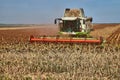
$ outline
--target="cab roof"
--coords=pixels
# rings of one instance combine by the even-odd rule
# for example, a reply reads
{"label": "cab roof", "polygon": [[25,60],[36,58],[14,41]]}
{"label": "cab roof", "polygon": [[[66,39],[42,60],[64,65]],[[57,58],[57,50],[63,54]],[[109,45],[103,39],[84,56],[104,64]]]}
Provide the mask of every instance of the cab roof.
{"label": "cab roof", "polygon": [[77,19],[77,17],[63,17],[60,19],[65,20],[71,20],[72,21]]}

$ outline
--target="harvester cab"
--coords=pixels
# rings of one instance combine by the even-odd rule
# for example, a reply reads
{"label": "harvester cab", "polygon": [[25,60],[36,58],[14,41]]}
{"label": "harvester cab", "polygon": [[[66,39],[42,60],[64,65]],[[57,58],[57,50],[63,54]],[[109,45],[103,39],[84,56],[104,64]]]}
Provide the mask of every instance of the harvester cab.
{"label": "harvester cab", "polygon": [[67,9],[69,8],[65,9],[64,17],[60,18],[56,18],[55,20],[55,24],[58,22],[59,29],[60,33],[64,35],[65,34],[72,35],[76,35],[81,34],[79,35],[84,34],[89,34],[89,33],[92,29],[93,28],[92,25],[92,17],[87,17],[85,16],[83,8],[77,9]]}

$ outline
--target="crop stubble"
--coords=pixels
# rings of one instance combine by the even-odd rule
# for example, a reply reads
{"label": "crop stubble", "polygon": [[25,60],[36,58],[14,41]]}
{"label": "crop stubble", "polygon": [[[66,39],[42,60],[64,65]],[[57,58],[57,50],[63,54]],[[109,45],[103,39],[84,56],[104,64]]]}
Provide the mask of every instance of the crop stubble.
{"label": "crop stubble", "polygon": [[[35,29],[27,29],[7,30],[1,30],[0,32],[0,36],[2,36],[0,40],[0,67],[0,79],[10,79],[14,80],[27,79],[34,79],[32,80],[41,79],[50,79],[54,80],[59,79],[63,80],[63,79],[67,80],[68,79],[76,80],[83,79],[91,79],[89,80],[98,79],[107,79],[105,80],[114,79],[119,80],[120,76],[119,77],[120,69],[120,52],[119,48],[118,48],[111,46],[102,47],[98,45],[93,45],[85,44],[87,45],[75,44],[63,44],[57,43],[59,44],[53,43],[29,43],[29,36],[32,35],[38,36],[39,35],[45,35],[47,34],[56,35],[57,31],[57,28],[51,28],[53,29],[47,28],[39,28]],[[106,27],[101,29],[96,29],[97,33],[100,33],[97,35],[92,33],[90,34],[96,37],[103,33],[103,37],[109,36],[111,34],[105,34],[108,32],[103,32],[108,29],[112,30],[108,33],[111,33],[118,29],[119,25],[110,28]],[[94,33],[96,33],[95,30]]]}

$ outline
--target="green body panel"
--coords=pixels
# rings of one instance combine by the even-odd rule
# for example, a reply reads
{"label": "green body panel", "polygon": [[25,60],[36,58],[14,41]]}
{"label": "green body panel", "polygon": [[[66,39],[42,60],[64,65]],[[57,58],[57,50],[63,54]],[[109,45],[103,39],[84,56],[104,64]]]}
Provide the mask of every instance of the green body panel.
{"label": "green body panel", "polygon": [[64,33],[66,32],[60,32],[57,34],[63,35],[67,35],[75,37],[81,37],[92,38],[92,36],[89,36],[91,35],[87,32],[76,32],[73,34],[68,34],[70,33],[66,34]]}

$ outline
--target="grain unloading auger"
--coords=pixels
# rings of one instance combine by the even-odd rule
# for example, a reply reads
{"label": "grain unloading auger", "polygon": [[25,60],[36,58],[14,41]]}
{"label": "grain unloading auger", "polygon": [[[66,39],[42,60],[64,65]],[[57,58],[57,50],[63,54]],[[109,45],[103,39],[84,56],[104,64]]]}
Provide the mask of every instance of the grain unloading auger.
{"label": "grain unloading auger", "polygon": [[55,20],[55,23],[56,25],[58,21],[59,30],[58,35],[54,36],[51,36],[45,35],[38,38],[36,38],[33,36],[30,37],[30,42],[53,42],[57,43],[55,42],[64,43],[86,43],[97,44],[101,44],[103,40],[102,38],[98,39],[96,39],[89,35],[89,33],[93,30],[92,23],[92,17],[86,17],[84,14],[84,10],[82,8],[78,9],[67,9],[69,8],[65,9],[64,17],[60,18],[56,18]]}

